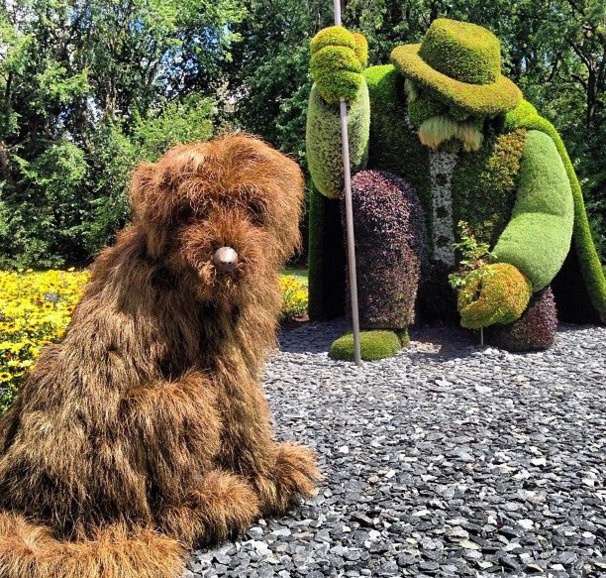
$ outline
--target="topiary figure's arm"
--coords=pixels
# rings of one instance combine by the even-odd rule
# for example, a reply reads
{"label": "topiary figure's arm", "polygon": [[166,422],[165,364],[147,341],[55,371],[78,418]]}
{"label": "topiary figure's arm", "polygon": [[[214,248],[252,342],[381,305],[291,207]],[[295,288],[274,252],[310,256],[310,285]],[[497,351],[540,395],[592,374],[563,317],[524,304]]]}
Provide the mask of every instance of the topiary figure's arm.
{"label": "topiary figure's arm", "polygon": [[570,249],[574,217],[574,206],[570,183],[560,155],[551,137],[542,132],[530,130],[527,134],[520,166],[520,177],[516,201],[510,222],[501,235],[493,251],[493,262],[513,264],[531,282],[533,291],[539,291],[549,284],[561,268]]}
{"label": "topiary figure's arm", "polygon": [[571,187],[574,204],[574,238],[576,251],[580,266],[581,272],[593,305],[598,312],[603,322],[606,322],[606,277],[594,244],[586,212],[581,188],[564,144],[561,138],[552,124],[538,114],[535,108],[528,101],[523,101],[505,116],[505,129],[512,130],[519,128],[533,129],[543,132],[552,138],[557,148],[565,167]]}
{"label": "topiary figure's arm", "polygon": [[[311,92],[308,109],[306,139],[307,161],[314,184],[323,195],[335,199],[340,197],[344,186],[342,150],[339,105],[330,104],[323,100],[314,85]],[[356,98],[348,105],[348,125],[351,169],[353,173],[365,168],[367,163],[370,125],[370,105],[367,85],[363,81]]]}
{"label": "topiary figure's arm", "polygon": [[366,167],[370,126],[370,104],[367,85],[361,73],[366,63],[367,55],[366,41],[362,35],[352,33],[341,27],[331,27],[320,31],[312,41],[311,73],[315,82],[311,92],[308,109],[306,139],[308,165],[315,185],[322,194],[330,198],[339,198],[343,188],[343,175],[339,105],[339,99],[344,97],[348,105],[348,120],[351,168],[355,172]]}

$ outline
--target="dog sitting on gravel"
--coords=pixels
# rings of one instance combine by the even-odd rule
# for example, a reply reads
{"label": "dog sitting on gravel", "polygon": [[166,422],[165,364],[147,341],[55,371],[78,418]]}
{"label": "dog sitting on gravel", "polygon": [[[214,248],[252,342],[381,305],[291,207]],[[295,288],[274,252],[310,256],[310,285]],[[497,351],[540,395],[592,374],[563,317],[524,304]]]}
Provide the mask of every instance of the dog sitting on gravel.
{"label": "dog sitting on gravel", "polygon": [[181,576],[186,548],[218,541],[245,530],[260,514],[285,512],[299,497],[312,495],[319,474],[313,452],[297,444],[275,442],[268,407],[260,382],[266,351],[275,345],[275,331],[281,300],[278,271],[299,242],[298,228],[304,183],[297,164],[260,141],[246,135],[231,135],[211,142],[175,147],[156,163],[142,164],[135,172],[131,187],[133,223],[119,234],[116,244],[101,253],[63,342],[44,349],[21,389],[19,398],[0,422],[0,577],[5,578],[167,578]]}

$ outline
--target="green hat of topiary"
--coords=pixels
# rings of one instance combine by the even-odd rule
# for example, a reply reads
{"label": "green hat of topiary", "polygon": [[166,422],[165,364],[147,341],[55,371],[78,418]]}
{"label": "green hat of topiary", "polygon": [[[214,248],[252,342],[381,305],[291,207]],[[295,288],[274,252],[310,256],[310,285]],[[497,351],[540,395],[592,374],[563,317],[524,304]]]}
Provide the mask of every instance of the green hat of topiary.
{"label": "green hat of topiary", "polygon": [[421,44],[403,45],[392,50],[391,60],[396,69],[422,86],[435,90],[446,100],[474,115],[494,115],[513,109],[522,99],[522,93],[512,81],[501,75],[500,42],[489,30],[476,25],[442,18],[433,21]]}

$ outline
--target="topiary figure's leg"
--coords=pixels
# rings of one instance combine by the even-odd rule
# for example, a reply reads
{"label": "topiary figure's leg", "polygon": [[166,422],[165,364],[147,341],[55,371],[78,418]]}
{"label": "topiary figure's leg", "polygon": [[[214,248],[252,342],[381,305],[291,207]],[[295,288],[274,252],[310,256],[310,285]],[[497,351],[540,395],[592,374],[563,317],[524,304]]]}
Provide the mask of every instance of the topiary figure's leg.
{"label": "topiary figure's leg", "polygon": [[[363,359],[378,359],[394,355],[400,347],[408,342],[406,330],[414,321],[416,296],[426,251],[426,240],[423,210],[415,192],[408,182],[387,172],[370,170],[358,172],[352,180],[352,189],[356,242],[356,260],[360,323],[360,327],[365,330],[361,344]],[[350,337],[344,336],[331,347],[331,356],[340,359],[348,359]],[[347,289],[348,304],[346,310],[350,315],[349,294]]]}
{"label": "topiary figure's leg", "polygon": [[243,533],[261,513],[259,499],[252,485],[242,476],[224,470],[214,469],[205,473],[199,488],[178,503],[163,503],[154,520],[162,532],[177,539],[189,547],[214,544]]}
{"label": "topiary figure's leg", "polygon": [[500,348],[513,352],[520,352],[547,349],[553,345],[557,328],[557,313],[555,301],[551,288],[547,287],[533,296],[526,310],[516,322],[506,325],[495,325],[486,329],[485,335],[487,342]]}
{"label": "topiary figure's leg", "polygon": [[330,199],[319,193],[316,188],[312,187],[310,200],[308,261],[309,267],[309,297],[308,312],[311,320],[326,320],[343,316],[345,309],[345,254],[341,221],[341,208],[339,199]]}
{"label": "topiary figure's leg", "polygon": [[289,442],[276,443],[273,447],[274,452],[271,472],[258,476],[254,481],[260,498],[262,514],[282,515],[302,497],[310,497],[315,495],[317,483],[321,478],[315,454],[312,450],[297,443]]}
{"label": "topiary figure's leg", "polygon": [[425,321],[436,321],[457,324],[459,320],[459,315],[457,311],[457,297],[448,280],[448,276],[453,270],[446,265],[438,262],[433,262],[424,269],[422,282],[419,289],[417,303],[417,310],[421,318]]}

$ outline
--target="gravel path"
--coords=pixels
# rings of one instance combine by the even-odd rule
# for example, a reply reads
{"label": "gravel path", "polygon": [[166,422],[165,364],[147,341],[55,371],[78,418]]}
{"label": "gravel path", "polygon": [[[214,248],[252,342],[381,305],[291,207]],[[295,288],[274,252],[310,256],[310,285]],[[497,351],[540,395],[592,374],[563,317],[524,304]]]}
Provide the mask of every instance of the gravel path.
{"label": "gravel path", "polygon": [[544,353],[514,354],[479,346],[470,335],[453,328],[426,327],[412,333],[413,345],[392,359],[366,364],[361,368],[328,359],[325,350],[343,328],[341,323],[307,325],[281,335],[281,350],[269,360],[265,382],[280,437],[299,440],[317,449],[325,477],[318,496],[284,519],[260,521],[241,540],[193,555],[187,575],[274,578],[321,578],[325,576],[413,576],[417,578],[451,576],[534,576],[557,577],[606,576],[606,489],[603,484],[606,443],[606,327],[568,326],[560,327],[556,347]]}

